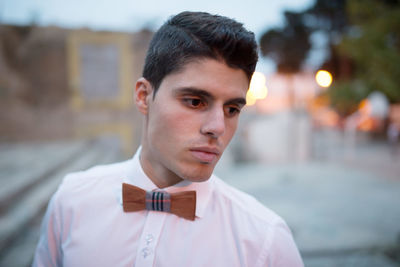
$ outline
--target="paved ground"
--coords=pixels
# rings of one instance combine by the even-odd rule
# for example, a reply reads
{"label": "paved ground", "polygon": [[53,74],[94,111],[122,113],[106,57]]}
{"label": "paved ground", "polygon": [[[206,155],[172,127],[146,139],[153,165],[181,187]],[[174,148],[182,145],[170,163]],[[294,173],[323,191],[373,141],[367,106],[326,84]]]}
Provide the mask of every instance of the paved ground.
{"label": "paved ground", "polygon": [[120,159],[120,153],[115,145],[104,139],[96,140],[75,140],[40,143],[20,143],[16,144],[6,143],[0,143],[0,217],[0,266],[21,267],[30,266],[39,235],[39,228],[48,200],[55,191],[65,175],[71,172],[86,169],[96,164],[109,163]]}
{"label": "paved ground", "polygon": [[387,257],[385,253],[390,251],[392,247],[399,246],[400,230],[400,181],[374,175],[364,171],[341,165],[314,162],[305,164],[284,164],[272,166],[254,165],[238,166],[232,169],[218,171],[219,175],[229,183],[253,195],[264,204],[282,216],[290,226],[307,266],[398,266]]}

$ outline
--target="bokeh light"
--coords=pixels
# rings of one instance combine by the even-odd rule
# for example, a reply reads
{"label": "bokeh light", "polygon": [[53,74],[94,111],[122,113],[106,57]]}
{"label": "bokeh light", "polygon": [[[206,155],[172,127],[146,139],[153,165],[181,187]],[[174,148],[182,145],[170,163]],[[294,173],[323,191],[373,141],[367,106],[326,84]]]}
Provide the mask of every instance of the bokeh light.
{"label": "bokeh light", "polygon": [[369,116],[371,114],[371,110],[372,108],[369,100],[367,99],[365,99],[361,101],[358,108],[360,113],[361,113],[361,115],[365,116]]}
{"label": "bokeh light", "polygon": [[246,105],[250,106],[255,104],[256,100],[255,96],[253,95],[252,91],[248,90],[246,96]]}
{"label": "bokeh light", "polygon": [[319,70],[316,74],[315,78],[318,85],[322,87],[329,87],[331,85],[332,81],[332,76],[328,71],[324,70]]}
{"label": "bokeh light", "polygon": [[247,105],[251,105],[255,104],[256,100],[266,98],[267,94],[268,94],[268,90],[265,84],[266,80],[265,75],[259,72],[254,72],[254,73],[251,80],[249,89],[247,93],[246,98]]}

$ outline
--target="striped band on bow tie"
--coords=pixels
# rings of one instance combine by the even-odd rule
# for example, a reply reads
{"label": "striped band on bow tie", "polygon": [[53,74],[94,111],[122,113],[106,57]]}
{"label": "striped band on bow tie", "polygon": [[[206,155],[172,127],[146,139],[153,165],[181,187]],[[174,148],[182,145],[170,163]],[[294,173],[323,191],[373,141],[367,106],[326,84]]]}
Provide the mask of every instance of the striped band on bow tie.
{"label": "striped band on bow tie", "polygon": [[146,192],[146,210],[161,211],[171,212],[171,198],[170,194],[166,192],[154,191],[152,192]]}

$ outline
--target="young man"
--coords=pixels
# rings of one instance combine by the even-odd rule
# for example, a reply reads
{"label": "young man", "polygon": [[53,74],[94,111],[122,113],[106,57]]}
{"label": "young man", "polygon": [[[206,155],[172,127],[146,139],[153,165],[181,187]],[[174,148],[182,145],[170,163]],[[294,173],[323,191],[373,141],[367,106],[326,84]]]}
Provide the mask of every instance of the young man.
{"label": "young man", "polygon": [[52,198],[43,222],[42,231],[33,266],[158,266],[303,266],[301,259],[289,229],[281,218],[249,196],[231,187],[212,174],[215,166],[236,130],[240,110],[245,104],[245,97],[257,60],[257,47],[252,33],[244,29],[242,25],[228,18],[197,12],[183,12],[167,21],[154,36],[147,55],[143,75],[136,83],[135,98],[138,109],[143,115],[143,133],[141,145],[132,160],[116,164],[96,167],[83,172],[68,175]]}

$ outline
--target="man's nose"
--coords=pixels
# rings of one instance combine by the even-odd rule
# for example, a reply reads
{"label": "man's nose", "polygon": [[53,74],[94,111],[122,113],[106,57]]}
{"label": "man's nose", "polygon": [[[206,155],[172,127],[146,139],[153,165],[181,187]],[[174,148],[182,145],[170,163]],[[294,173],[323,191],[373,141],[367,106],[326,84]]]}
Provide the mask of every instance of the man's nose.
{"label": "man's nose", "polygon": [[225,117],[223,108],[215,108],[206,113],[203,124],[201,128],[201,133],[205,135],[207,135],[213,138],[218,138],[218,137],[223,135],[225,131]]}

